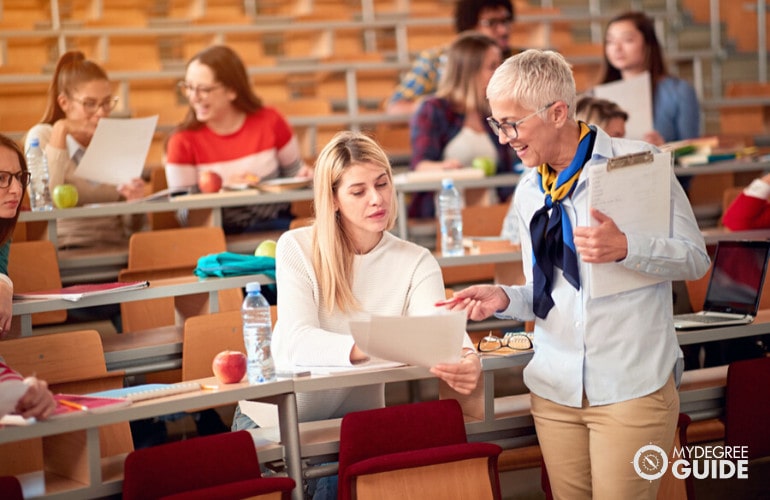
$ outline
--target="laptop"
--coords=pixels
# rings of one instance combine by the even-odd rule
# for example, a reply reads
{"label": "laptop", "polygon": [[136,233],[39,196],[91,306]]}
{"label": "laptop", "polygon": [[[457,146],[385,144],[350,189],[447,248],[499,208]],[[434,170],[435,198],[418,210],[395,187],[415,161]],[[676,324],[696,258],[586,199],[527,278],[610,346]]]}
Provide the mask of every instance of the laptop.
{"label": "laptop", "polygon": [[677,330],[695,329],[750,324],[754,319],[758,310],[770,253],[770,241],[720,241],[718,243],[706,294],[703,312],[674,315],[674,325]]}

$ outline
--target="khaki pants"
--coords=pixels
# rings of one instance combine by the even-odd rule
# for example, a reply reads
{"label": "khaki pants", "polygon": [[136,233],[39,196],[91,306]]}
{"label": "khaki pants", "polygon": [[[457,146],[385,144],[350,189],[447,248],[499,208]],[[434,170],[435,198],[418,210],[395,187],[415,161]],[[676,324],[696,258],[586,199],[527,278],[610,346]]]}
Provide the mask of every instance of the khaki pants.
{"label": "khaki pants", "polygon": [[582,408],[574,408],[561,405],[531,394],[531,410],[554,498],[571,500],[588,499],[598,500],[613,499],[655,499],[661,479],[650,481],[637,475],[632,462],[636,453],[643,445],[655,444],[669,454],[673,445],[679,410],[679,397],[672,376],[662,388],[646,396],[619,403],[600,406],[589,406],[584,396]]}

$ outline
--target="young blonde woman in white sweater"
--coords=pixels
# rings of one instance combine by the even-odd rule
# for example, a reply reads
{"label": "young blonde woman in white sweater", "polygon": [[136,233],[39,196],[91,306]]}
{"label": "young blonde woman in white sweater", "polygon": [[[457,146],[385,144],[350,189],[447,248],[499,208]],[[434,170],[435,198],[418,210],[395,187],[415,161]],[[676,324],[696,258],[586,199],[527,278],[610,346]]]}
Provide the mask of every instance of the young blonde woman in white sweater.
{"label": "young blonde woman in white sweater", "polygon": [[[390,164],[382,149],[368,136],[342,131],[335,136],[319,155],[314,174],[314,204],[316,219],[312,226],[287,232],[278,240],[277,253],[278,319],[273,336],[273,351],[278,369],[287,369],[293,366],[348,366],[367,359],[366,354],[357,347],[349,331],[348,322],[369,315],[411,315],[435,311],[435,303],[445,297],[444,286],[439,264],[427,249],[395,237],[389,232],[396,220],[396,201]],[[346,412],[384,406],[384,385],[376,385],[298,395],[298,411],[302,421],[342,417]],[[463,348],[465,357],[457,364],[434,366],[432,372],[460,393],[470,393],[476,386],[481,369],[478,357],[467,355],[475,352],[471,340],[466,336]],[[415,339],[415,348],[419,348],[419,339]]]}

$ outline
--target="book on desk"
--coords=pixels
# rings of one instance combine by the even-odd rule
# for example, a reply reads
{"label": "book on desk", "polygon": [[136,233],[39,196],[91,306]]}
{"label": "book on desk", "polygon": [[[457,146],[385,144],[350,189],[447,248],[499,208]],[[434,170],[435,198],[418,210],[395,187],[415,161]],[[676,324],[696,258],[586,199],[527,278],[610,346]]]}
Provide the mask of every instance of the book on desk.
{"label": "book on desk", "polygon": [[124,291],[141,289],[149,286],[149,281],[132,281],[128,282],[116,282],[93,284],[79,284],[56,289],[19,293],[14,293],[13,299],[60,299],[74,302],[86,297]]}

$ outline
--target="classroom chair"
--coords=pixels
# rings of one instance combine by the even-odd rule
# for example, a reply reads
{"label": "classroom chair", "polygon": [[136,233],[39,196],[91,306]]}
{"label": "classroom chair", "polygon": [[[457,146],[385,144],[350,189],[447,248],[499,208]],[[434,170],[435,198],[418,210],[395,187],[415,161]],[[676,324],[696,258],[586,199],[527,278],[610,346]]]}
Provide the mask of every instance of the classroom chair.
{"label": "classroom chair", "polygon": [[23,495],[21,485],[18,479],[14,476],[0,476],[0,498],[7,500],[23,500]]}
{"label": "classroom chair", "polygon": [[[223,230],[218,227],[193,227],[187,228],[147,231],[133,234],[129,241],[128,267],[119,274],[121,280],[163,279],[184,276],[191,276],[199,258],[205,255],[223,252],[227,249]],[[177,311],[184,318],[208,312],[208,293],[175,298],[157,299],[125,303],[121,304],[121,313],[123,324],[123,331],[128,332],[175,324]],[[239,310],[243,297],[241,289],[224,290],[219,293],[219,307],[220,311],[231,310]]]}
{"label": "classroom chair", "polygon": [[343,417],[341,425],[339,459],[339,499],[355,499],[383,498],[384,491],[389,498],[410,499],[440,498],[447,499],[473,498],[478,499],[501,499],[497,460],[502,450],[498,445],[487,443],[468,443],[462,410],[459,403],[453,399],[444,399],[388,407],[349,413]]}
{"label": "classroom chair", "polygon": [[770,417],[770,362],[770,357],[751,359],[732,362],[728,367],[725,400],[725,446],[747,446],[750,460],[770,456],[770,433],[767,428]]}
{"label": "classroom chair", "polygon": [[[52,242],[45,240],[37,240],[33,241],[11,242],[8,266],[8,274],[14,284],[14,292],[21,293],[57,289],[62,287],[57,251]],[[62,310],[32,314],[32,326],[64,323],[67,318],[67,310]],[[18,331],[18,318],[14,316],[14,324],[13,331]]]}
{"label": "classroom chair", "polygon": [[288,500],[295,485],[294,479],[283,477],[262,477],[257,452],[250,434],[246,431],[237,431],[185,440],[137,450],[129,454],[124,465],[123,500],[184,499],[205,499],[216,498],[220,500],[248,498],[277,498],[272,493],[279,492],[282,499]]}

